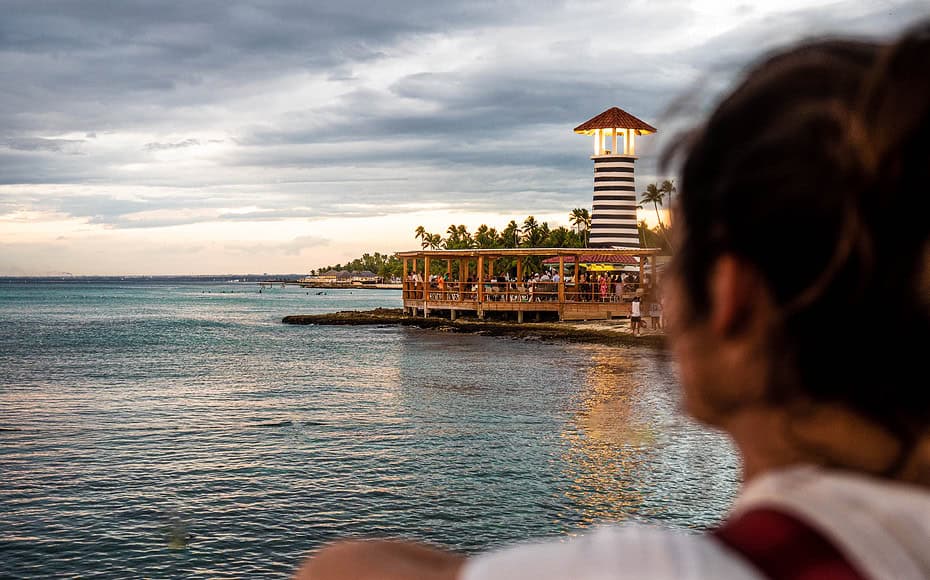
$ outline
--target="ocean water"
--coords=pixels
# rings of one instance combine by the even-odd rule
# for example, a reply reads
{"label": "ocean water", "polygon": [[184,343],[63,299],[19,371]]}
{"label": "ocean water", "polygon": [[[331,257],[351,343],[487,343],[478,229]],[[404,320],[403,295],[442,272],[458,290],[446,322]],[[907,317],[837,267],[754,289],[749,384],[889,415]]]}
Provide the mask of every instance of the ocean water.
{"label": "ocean water", "polygon": [[674,374],[664,355],[638,348],[613,348],[453,334],[411,328],[290,326],[279,323],[288,314],[400,306],[400,291],[271,289],[259,293],[253,284],[120,281],[22,282],[0,282],[0,577],[179,578],[287,577],[308,551],[334,538],[381,536],[415,538],[471,553],[532,537],[574,535],[595,524],[646,522],[692,530],[705,529],[720,520],[735,494],[739,465],[732,448],[722,436],[696,425],[680,415]]}

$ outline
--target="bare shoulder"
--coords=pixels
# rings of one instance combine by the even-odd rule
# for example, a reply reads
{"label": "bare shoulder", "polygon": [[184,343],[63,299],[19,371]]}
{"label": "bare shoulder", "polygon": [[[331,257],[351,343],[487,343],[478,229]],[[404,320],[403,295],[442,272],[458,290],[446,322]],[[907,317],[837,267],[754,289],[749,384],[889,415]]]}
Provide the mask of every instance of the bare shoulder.
{"label": "bare shoulder", "polygon": [[341,541],[326,547],[305,561],[295,575],[295,580],[363,580],[367,579],[392,580],[396,579],[423,580],[456,580],[465,558],[460,555],[421,544],[395,541]]}

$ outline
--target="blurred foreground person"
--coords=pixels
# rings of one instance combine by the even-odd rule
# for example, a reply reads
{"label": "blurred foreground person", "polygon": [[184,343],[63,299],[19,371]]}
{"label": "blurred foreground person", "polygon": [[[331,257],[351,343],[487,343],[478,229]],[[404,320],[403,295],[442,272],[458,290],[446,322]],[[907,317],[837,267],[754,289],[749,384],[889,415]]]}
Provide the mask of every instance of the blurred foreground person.
{"label": "blurred foreground person", "polygon": [[[701,536],[642,526],[604,527],[583,536],[528,544],[468,558],[418,545],[395,542],[346,542],[323,549],[297,572],[301,579],[417,579],[512,580],[685,578],[758,580],[768,578],[905,580],[930,579],[930,391],[927,380],[930,327],[930,24],[923,24],[889,46],[841,40],[811,42],[777,54],[757,65],[678,152],[681,165],[677,252],[664,284],[670,346],[680,367],[686,410],[695,418],[730,434],[743,459],[744,483],[732,513],[720,528]],[[879,311],[884,323],[879,337],[870,322]]]}

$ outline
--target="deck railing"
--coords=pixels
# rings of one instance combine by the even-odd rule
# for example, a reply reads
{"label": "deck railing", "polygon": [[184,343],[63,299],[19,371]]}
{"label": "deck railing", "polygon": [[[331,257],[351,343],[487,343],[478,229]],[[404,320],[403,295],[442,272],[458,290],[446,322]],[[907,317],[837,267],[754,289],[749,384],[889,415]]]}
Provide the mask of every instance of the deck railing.
{"label": "deck railing", "polygon": [[[446,282],[432,281],[428,283],[406,280],[403,285],[403,299],[408,300],[426,300],[430,302],[559,302],[559,282],[515,282]],[[602,293],[598,282],[576,284],[564,283],[564,302],[627,302],[633,299],[642,285],[640,283],[612,282],[608,284],[606,293]]]}

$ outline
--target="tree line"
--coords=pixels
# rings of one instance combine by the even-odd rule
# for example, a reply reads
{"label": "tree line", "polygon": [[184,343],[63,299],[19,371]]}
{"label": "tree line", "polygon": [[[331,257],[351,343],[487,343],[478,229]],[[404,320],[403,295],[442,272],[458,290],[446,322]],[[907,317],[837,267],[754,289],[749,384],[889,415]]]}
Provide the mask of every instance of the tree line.
{"label": "tree line", "polygon": [[[472,232],[464,225],[451,224],[443,234],[430,232],[421,225],[415,229],[414,236],[423,249],[483,249],[527,247],[532,248],[588,248],[592,212],[585,208],[573,208],[569,214],[570,228],[563,226],[553,228],[546,222],[538,222],[534,216],[528,216],[520,223],[512,219],[504,228],[499,229],[482,224]],[[642,194],[640,208],[647,204],[652,204],[656,214],[658,225],[650,230],[644,219],[638,223],[641,246],[668,249],[670,225],[663,223],[658,206],[663,205],[667,195],[670,206],[673,194],[677,192],[673,181],[667,180],[661,183],[650,183]],[[367,253],[345,264],[337,264],[310,271],[310,275],[321,274],[329,270],[370,271],[385,279],[402,276],[403,263],[391,253],[376,252],[372,254]]]}
{"label": "tree line", "polygon": [[416,228],[414,237],[419,241],[423,249],[483,249],[529,247],[579,248],[587,246],[591,219],[590,212],[583,208],[575,208],[569,215],[573,228],[571,229],[561,226],[552,229],[547,222],[538,222],[534,216],[527,216],[520,225],[516,220],[512,220],[501,230],[481,224],[472,234],[465,225],[449,225],[444,234],[427,232],[422,225]]}
{"label": "tree line", "polygon": [[401,276],[403,267],[401,260],[396,257],[393,253],[386,253],[374,252],[374,254],[364,253],[362,256],[344,264],[340,263],[310,271],[310,275],[317,275],[332,270],[340,271],[343,270],[359,272],[362,271],[369,271],[374,273],[379,277],[386,279]]}

